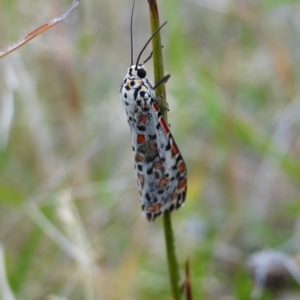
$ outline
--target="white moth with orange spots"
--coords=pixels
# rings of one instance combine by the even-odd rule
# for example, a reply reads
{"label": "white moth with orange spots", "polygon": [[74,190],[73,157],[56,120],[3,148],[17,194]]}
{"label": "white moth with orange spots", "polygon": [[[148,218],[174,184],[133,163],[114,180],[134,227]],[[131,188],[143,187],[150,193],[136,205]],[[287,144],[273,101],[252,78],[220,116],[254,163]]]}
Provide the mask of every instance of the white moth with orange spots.
{"label": "white moth with orange spots", "polygon": [[[120,88],[120,96],[126,112],[131,132],[137,179],[142,209],[149,221],[154,221],[156,217],[166,212],[171,212],[179,208],[185,200],[187,187],[187,173],[186,166],[168,126],[165,121],[159,109],[158,103],[159,99],[155,97],[154,90],[157,86],[165,82],[169,79],[170,75],[165,76],[154,88],[151,82],[146,76],[146,70],[143,64],[139,64],[139,60],[146,47],[155,35],[166,23],[163,24],[151,37],[147,42],[140,53],[135,64],[133,62],[133,51],[132,24],[135,1],[134,0],[131,19],[131,64],[123,81]],[[150,55],[144,63],[148,61],[151,57]]]}

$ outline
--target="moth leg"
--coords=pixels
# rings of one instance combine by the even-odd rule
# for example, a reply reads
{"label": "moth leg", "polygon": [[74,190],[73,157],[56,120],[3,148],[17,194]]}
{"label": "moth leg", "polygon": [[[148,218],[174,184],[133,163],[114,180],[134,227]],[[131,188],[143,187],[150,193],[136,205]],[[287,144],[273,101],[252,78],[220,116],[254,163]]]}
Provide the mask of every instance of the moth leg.
{"label": "moth leg", "polygon": [[154,91],[158,86],[160,86],[162,84],[167,82],[171,76],[169,73],[168,75],[166,75],[160,80],[159,80],[158,84],[157,82],[153,88]]}
{"label": "moth leg", "polygon": [[164,106],[162,103],[163,95],[160,95],[155,99],[158,105],[161,106],[168,111],[171,109],[169,109],[169,105],[167,102]]}

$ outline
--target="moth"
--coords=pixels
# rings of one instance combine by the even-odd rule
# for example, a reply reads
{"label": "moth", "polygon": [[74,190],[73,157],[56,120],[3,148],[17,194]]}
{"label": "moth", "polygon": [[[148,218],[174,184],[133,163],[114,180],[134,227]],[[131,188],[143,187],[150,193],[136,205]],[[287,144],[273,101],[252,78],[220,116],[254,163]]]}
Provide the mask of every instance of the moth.
{"label": "moth", "polygon": [[134,155],[135,168],[142,210],[149,221],[154,221],[157,217],[166,212],[171,212],[181,207],[185,200],[187,188],[187,172],[186,165],[167,124],[160,111],[159,106],[161,100],[160,97],[155,97],[154,91],[157,86],[164,83],[169,79],[170,75],[164,76],[157,84],[153,86],[151,81],[146,77],[147,73],[144,64],[151,58],[152,54],[142,63],[139,62],[142,54],[152,39],[166,23],[166,22],[151,36],[139,54],[135,64],[133,61],[133,17],[135,2],[134,0],[131,17],[131,64],[123,81],[120,88],[120,97],[125,109],[132,139],[132,147]]}

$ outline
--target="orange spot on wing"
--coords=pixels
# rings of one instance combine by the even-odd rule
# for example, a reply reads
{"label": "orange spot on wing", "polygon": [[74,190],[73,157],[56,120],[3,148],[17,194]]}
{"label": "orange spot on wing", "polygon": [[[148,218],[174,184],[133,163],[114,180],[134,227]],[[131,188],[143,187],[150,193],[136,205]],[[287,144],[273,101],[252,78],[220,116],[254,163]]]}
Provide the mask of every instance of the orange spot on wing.
{"label": "orange spot on wing", "polygon": [[145,182],[144,177],[145,176],[143,176],[140,174],[137,175],[137,176],[140,183],[143,188],[144,185],[144,180]]}
{"label": "orange spot on wing", "polygon": [[179,193],[175,193],[172,197],[172,201],[173,201],[177,200],[178,194]]}
{"label": "orange spot on wing", "polygon": [[144,124],[147,123],[148,119],[149,118],[145,115],[140,115],[139,120],[139,122]]}
{"label": "orange spot on wing", "polygon": [[161,162],[160,161],[156,161],[153,166],[153,168],[163,171],[164,169],[164,168]]}
{"label": "orange spot on wing", "polygon": [[160,120],[160,123],[162,127],[166,134],[167,133],[169,132],[169,129],[164,119],[162,117]]}
{"label": "orange spot on wing", "polygon": [[151,144],[150,147],[152,151],[156,151],[157,149],[157,144]]}
{"label": "orange spot on wing", "polygon": [[154,103],[153,102],[152,107],[154,111],[159,111],[159,109],[156,103]]}
{"label": "orange spot on wing", "polygon": [[181,173],[185,171],[185,166],[183,162],[180,162],[178,166],[178,168]]}
{"label": "orange spot on wing", "polygon": [[179,181],[178,188],[180,190],[186,187],[187,183],[186,179],[182,180],[180,183]]}
{"label": "orange spot on wing", "polygon": [[172,151],[175,156],[179,151],[176,145],[174,143],[172,146]]}
{"label": "orange spot on wing", "polygon": [[138,135],[137,136],[137,143],[140,144],[144,143],[145,141],[145,136],[140,134]]}
{"label": "orange spot on wing", "polygon": [[169,182],[169,180],[165,177],[164,177],[160,180],[159,185],[159,187],[162,188],[166,186]]}
{"label": "orange spot on wing", "polygon": [[146,207],[146,210],[150,212],[155,212],[159,211],[162,205],[159,203],[158,203],[155,205]]}
{"label": "orange spot on wing", "polygon": [[137,154],[135,157],[135,161],[138,162],[143,161],[143,157],[141,155]]}

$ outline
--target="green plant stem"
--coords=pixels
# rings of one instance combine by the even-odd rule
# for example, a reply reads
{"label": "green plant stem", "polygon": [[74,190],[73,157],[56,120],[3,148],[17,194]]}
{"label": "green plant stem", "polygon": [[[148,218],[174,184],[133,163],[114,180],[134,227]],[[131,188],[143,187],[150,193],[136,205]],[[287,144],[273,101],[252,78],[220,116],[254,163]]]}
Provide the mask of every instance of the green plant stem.
{"label": "green plant stem", "polygon": [[171,213],[168,212],[163,215],[163,220],[165,236],[166,248],[168,263],[169,274],[171,287],[172,292],[174,300],[178,300],[180,299],[179,278],[179,272],[178,267],[175,250],[174,238],[173,229],[172,231]]}
{"label": "green plant stem", "polygon": [[[160,31],[152,40],[153,55],[154,77],[154,83],[156,83],[163,78],[164,74],[163,60],[162,51],[162,46],[161,42]],[[150,12],[150,20],[152,34],[158,29],[160,25],[157,5],[156,0],[148,0],[149,4]],[[165,84],[161,84],[155,91],[156,97],[162,96],[162,100],[160,109],[167,123],[167,110],[164,108],[168,106],[167,105],[165,88]]]}
{"label": "green plant stem", "polygon": [[[166,250],[171,288],[174,300],[180,300],[179,277],[179,273],[175,250],[174,236],[172,228],[171,213],[165,213],[163,216],[164,232],[165,234]],[[160,32],[152,39],[153,54],[154,74],[154,83],[156,83],[164,77],[164,73],[161,41]],[[159,22],[159,18],[157,5],[156,0],[148,0],[149,4],[150,12],[150,16],[151,30],[153,34],[160,26]],[[163,96],[161,105],[160,109],[167,123],[167,110],[164,108],[168,106],[167,105],[165,88],[165,84],[161,84],[155,91],[157,97],[161,95]]]}

